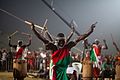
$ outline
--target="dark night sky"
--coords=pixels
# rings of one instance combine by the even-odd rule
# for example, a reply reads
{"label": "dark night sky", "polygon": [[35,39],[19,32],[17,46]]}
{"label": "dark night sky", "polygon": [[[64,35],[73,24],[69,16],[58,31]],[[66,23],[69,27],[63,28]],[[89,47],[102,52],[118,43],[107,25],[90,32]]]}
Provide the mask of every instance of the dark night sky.
{"label": "dark night sky", "polygon": [[[75,20],[78,26],[76,28],[81,34],[88,30],[91,24],[97,21],[98,23],[96,26],[96,28],[93,34],[90,35],[88,39],[91,44],[97,38],[98,40],[99,38],[102,44],[102,39],[106,38],[109,48],[107,51],[103,51],[107,54],[110,53],[115,53],[116,51],[113,46],[110,34],[112,33],[114,38],[120,48],[119,44],[120,40],[119,32],[120,28],[120,4],[120,0],[54,0],[54,5],[53,5],[56,9],[57,13],[58,12],[69,22],[73,19]],[[70,30],[66,24],[59,19],[41,0],[0,0],[0,9],[3,9],[25,20],[29,20],[37,24],[42,25],[47,17],[48,21],[48,23],[47,24],[49,32],[55,36],[58,32],[62,32],[66,34],[67,35],[68,34]],[[32,44],[30,47],[30,49],[37,49],[42,46],[41,42],[32,32],[28,26],[24,23],[8,15],[1,11],[0,12],[0,47],[8,47],[7,42],[7,36],[11,34],[13,32],[17,30],[20,32],[25,32],[33,35]],[[26,36],[19,33],[13,37],[13,41],[17,42],[15,41],[18,39],[22,39],[27,40],[27,36]],[[76,46],[78,47],[82,46],[81,45],[81,43]],[[46,0],[50,3],[52,1],[50,0]],[[74,38],[77,36],[75,35],[72,37]],[[20,36],[20,38],[17,37]]]}

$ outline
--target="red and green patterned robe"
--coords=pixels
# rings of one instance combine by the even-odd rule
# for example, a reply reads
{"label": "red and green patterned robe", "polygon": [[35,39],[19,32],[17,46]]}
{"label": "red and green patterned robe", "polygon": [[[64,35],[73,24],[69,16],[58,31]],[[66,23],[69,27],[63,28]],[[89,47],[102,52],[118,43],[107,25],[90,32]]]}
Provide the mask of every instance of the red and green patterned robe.
{"label": "red and green patterned robe", "polygon": [[55,65],[53,68],[53,75],[52,80],[68,80],[67,73],[66,75],[66,70],[72,59],[69,53],[69,49],[66,47],[59,49],[55,51],[52,55],[53,65]]}

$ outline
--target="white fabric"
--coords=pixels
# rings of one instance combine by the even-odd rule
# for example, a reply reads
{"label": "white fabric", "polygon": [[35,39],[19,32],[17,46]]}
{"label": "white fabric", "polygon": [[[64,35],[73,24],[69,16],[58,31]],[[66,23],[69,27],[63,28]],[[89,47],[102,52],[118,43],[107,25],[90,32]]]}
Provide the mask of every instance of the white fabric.
{"label": "white fabric", "polygon": [[5,51],[4,53],[3,51],[1,60],[6,60],[7,53]]}
{"label": "white fabric", "polygon": [[[28,48],[25,48],[22,53],[22,60],[25,60],[25,56],[26,57],[28,52]],[[18,50],[22,47],[18,46],[17,46],[16,52],[18,52]]]}
{"label": "white fabric", "polygon": [[72,65],[76,70],[77,72],[77,80],[79,79],[79,74],[81,74],[82,66],[83,65],[79,62],[73,62]]}
{"label": "white fabric", "polygon": [[25,48],[22,54],[22,58],[24,61],[26,56],[27,58],[28,48]]}
{"label": "white fabric", "polygon": [[74,70],[77,70],[73,67],[68,67],[66,71],[67,74],[73,74]]}
{"label": "white fabric", "polygon": [[72,65],[77,71],[80,75],[81,74],[82,66],[82,64],[78,62],[73,62]]}

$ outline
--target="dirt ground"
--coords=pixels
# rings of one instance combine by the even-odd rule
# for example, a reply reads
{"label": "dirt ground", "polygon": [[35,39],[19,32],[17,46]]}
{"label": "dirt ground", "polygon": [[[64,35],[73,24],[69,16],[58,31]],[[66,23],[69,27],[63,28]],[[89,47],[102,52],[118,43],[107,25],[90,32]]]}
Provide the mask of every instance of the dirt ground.
{"label": "dirt ground", "polygon": [[[11,72],[0,72],[0,80],[13,80],[13,73]],[[47,79],[35,78],[31,78],[33,77],[29,78],[31,77],[27,77],[23,80],[45,80]]]}

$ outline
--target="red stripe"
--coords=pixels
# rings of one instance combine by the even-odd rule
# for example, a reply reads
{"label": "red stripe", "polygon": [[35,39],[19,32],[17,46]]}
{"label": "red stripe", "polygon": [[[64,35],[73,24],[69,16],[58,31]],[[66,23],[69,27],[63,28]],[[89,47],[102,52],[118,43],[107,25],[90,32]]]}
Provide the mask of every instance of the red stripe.
{"label": "red stripe", "polygon": [[55,69],[53,67],[53,73],[52,80],[57,80],[56,75],[57,75]]}
{"label": "red stripe", "polygon": [[20,58],[22,55],[22,53],[24,49],[22,48],[21,47],[18,51],[17,53],[16,51],[16,58]]}
{"label": "red stripe", "polygon": [[69,55],[69,49],[65,48],[61,48],[63,49],[60,49],[56,51],[52,54],[52,59],[54,64],[55,64],[60,60],[61,60],[67,56]]}
{"label": "red stripe", "polygon": [[98,46],[97,45],[93,45],[93,47],[97,56],[100,56],[100,50]]}

